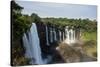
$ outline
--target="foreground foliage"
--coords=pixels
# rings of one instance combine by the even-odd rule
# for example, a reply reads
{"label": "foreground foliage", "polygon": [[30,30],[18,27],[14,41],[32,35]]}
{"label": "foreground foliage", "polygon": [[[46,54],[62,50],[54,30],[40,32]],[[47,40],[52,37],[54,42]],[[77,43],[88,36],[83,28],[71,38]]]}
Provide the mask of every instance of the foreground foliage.
{"label": "foreground foliage", "polygon": [[28,61],[30,60],[24,57],[25,49],[22,44],[22,36],[24,32],[28,29],[31,24],[29,21],[29,17],[25,15],[22,15],[21,13],[21,9],[22,11],[23,7],[21,7],[13,1],[11,1],[11,12],[12,12],[11,16],[12,28],[11,27],[12,31],[11,34],[12,32],[12,36],[11,40],[12,38],[11,52],[11,65],[25,65],[30,63]]}

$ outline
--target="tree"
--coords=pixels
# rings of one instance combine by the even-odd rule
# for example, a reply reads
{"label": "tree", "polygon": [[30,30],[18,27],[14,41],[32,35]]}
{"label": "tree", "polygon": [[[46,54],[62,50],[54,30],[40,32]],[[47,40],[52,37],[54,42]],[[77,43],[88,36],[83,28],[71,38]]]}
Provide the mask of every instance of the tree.
{"label": "tree", "polygon": [[33,13],[31,15],[31,21],[37,23],[39,23],[41,20],[39,16],[37,14]]}
{"label": "tree", "polygon": [[12,38],[11,49],[11,64],[12,66],[15,65],[13,66],[18,65],[24,65],[29,63],[29,60],[24,57],[25,49],[22,43],[22,37],[24,32],[28,29],[31,24],[29,20],[29,16],[25,15],[22,15],[21,12],[23,8],[24,7],[19,6],[15,1],[11,1],[11,20],[12,24],[11,22],[12,26],[11,24],[12,28],[11,26],[12,32],[12,36],[11,40]]}

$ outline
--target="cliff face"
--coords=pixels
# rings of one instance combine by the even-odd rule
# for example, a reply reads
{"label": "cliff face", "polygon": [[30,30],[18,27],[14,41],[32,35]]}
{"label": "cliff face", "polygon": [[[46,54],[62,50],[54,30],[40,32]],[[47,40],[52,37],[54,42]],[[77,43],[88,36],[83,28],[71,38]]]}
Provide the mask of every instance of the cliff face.
{"label": "cliff face", "polygon": [[[64,43],[60,43],[58,47],[56,49],[59,53],[66,63],[80,62],[85,62],[94,61],[98,60],[94,57],[92,57],[86,54],[86,52],[85,52],[83,47],[84,45],[85,44],[81,45],[77,43],[75,44],[72,45],[74,46],[69,46],[68,44]],[[87,48],[90,49],[92,48]]]}
{"label": "cliff face", "polygon": [[40,23],[35,24],[37,25],[37,28],[38,34],[40,41],[40,45],[43,56],[45,54],[47,54],[49,53],[49,49],[50,49],[48,45],[47,47],[46,38],[46,28],[45,24],[43,24],[42,22]]}
{"label": "cliff face", "polygon": [[[58,27],[54,27],[50,25],[47,25],[43,24],[45,23],[39,22],[41,23],[36,23],[38,34],[40,41],[40,45],[42,53],[42,55],[44,58],[48,55],[53,55],[53,53],[54,55],[53,50],[55,51],[56,46],[58,46],[58,42],[60,41],[59,31],[60,30],[56,28]],[[48,30],[47,33],[48,31],[48,39],[49,45],[47,44],[46,35],[46,26],[47,26]],[[52,35],[52,40],[53,42],[50,41],[51,36],[50,33],[53,32]],[[55,39],[54,28],[56,33],[56,39],[58,40],[55,40]],[[61,41],[63,38],[63,34],[61,37]],[[62,34],[62,31],[61,32]]]}

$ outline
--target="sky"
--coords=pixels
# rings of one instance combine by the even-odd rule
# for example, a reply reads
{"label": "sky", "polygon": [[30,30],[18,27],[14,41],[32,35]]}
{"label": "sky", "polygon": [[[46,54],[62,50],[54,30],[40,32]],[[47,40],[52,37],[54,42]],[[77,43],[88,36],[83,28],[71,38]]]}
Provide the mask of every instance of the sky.
{"label": "sky", "polygon": [[16,1],[16,3],[25,8],[22,10],[23,15],[24,14],[32,15],[30,14],[34,13],[39,14],[37,15],[41,17],[42,18],[49,17],[53,17],[60,18],[58,17],[71,18],[76,18],[74,19],[79,18],[83,18],[81,19],[89,18],[91,20],[97,20],[97,6],[93,5],[86,5],[72,4],[61,3],[57,3],[43,2],[28,1]]}

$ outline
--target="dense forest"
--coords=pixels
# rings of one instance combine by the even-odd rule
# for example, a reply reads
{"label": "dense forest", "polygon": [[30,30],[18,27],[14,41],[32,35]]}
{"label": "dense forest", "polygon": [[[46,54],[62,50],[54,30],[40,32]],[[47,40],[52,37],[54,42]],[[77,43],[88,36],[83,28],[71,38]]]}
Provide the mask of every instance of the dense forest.
{"label": "dense forest", "polygon": [[[12,23],[11,28],[12,32],[11,33],[12,38],[10,39],[12,40],[11,47],[11,65],[25,65],[29,64],[30,59],[25,58],[24,56],[25,52],[25,48],[23,47],[22,38],[23,34],[31,27],[32,23],[43,23],[45,25],[50,25],[55,27],[59,27],[57,28],[62,29],[66,27],[64,26],[74,27],[74,29],[76,28],[80,28],[83,36],[81,37],[85,42],[86,40],[86,43],[90,43],[87,41],[92,41],[93,44],[96,44],[97,26],[97,21],[95,20],[89,20],[88,18],[86,19],[80,19],[82,18],[77,19],[61,18],[56,18],[52,17],[42,18],[38,16],[39,15],[33,12],[31,15],[31,16],[23,14],[22,15],[22,11],[24,8],[19,5],[14,1],[11,1],[11,25]],[[87,50],[89,49],[85,48],[83,49]],[[87,44],[85,45],[89,46]],[[83,47],[85,47],[84,45]]]}

